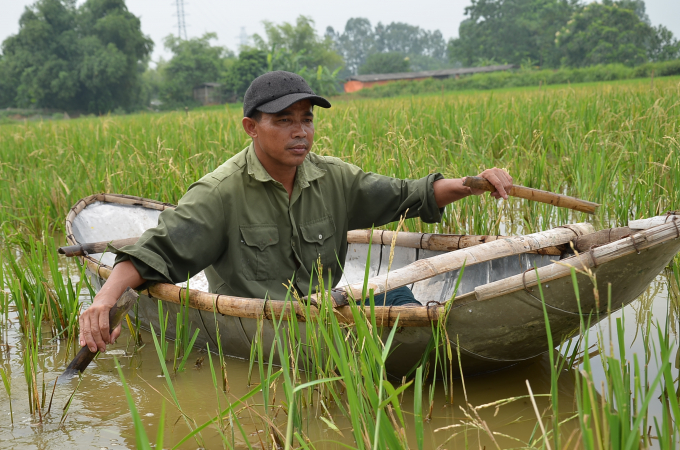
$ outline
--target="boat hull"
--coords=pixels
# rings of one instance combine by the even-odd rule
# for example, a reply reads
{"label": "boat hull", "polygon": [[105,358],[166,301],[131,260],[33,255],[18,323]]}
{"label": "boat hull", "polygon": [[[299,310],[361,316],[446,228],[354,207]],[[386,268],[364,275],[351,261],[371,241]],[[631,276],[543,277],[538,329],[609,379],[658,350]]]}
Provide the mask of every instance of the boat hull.
{"label": "boat hull", "polygon": [[[561,257],[527,253],[521,253],[476,264],[420,281],[408,286],[423,305],[444,304],[455,296],[445,326],[454,359],[453,368],[461,367],[465,374],[475,374],[496,370],[520,363],[545,353],[548,348],[544,308],[538,286],[530,281],[534,267],[541,275],[543,295],[553,343],[557,345],[578,333],[582,320],[592,325],[606,316],[607,312],[619,309],[637,298],[680,250],[680,228],[665,224],[591,250],[586,254],[557,261]],[[93,200],[79,211],[67,225],[70,243],[103,241],[135,236],[154,225],[165,204],[126,197],[126,204]],[[190,308],[188,314],[191,328],[200,330],[195,345],[217,351],[218,341],[224,355],[246,359],[250,357],[254,339],[260,326],[265,360],[275,338],[272,320],[231,316]],[[397,246],[392,254],[389,245],[372,245],[369,258],[369,244],[349,244],[343,283],[354,283],[363,278],[368,263],[370,277],[401,268],[418,260],[438,255],[445,252]],[[386,363],[387,372],[398,379],[406,374],[421,361],[432,337],[432,325],[399,328],[394,338],[394,349]],[[174,340],[175,319],[180,311],[180,298],[161,300],[141,294],[137,310],[138,317],[144,329],[159,328],[158,301],[171,319],[165,335]],[[94,288],[99,289],[104,282],[98,265],[112,267],[114,255],[105,253],[100,255],[88,255],[85,259]],[[572,264],[581,270],[576,277],[578,284],[578,301],[570,271],[561,270],[565,264]],[[190,280],[190,289],[208,290],[204,280],[197,276]],[[303,340],[311,323],[301,321],[296,323]],[[510,288],[519,278],[522,282],[522,289]],[[599,287],[599,298],[594,293],[594,279]],[[274,363],[278,363],[278,355],[272,355]],[[283,320],[283,328],[292,325]],[[385,337],[390,330],[384,327]]]}

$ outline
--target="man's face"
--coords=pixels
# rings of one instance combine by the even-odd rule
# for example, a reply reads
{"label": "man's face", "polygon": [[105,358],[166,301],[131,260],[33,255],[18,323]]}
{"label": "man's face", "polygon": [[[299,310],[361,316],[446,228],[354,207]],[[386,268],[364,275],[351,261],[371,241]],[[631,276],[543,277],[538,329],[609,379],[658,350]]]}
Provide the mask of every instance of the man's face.
{"label": "man's face", "polygon": [[262,113],[259,122],[249,118],[243,118],[244,129],[253,139],[256,152],[259,159],[267,169],[282,169],[296,167],[302,164],[312,145],[314,136],[314,130],[312,106],[310,100],[301,100],[282,111],[274,114]]}

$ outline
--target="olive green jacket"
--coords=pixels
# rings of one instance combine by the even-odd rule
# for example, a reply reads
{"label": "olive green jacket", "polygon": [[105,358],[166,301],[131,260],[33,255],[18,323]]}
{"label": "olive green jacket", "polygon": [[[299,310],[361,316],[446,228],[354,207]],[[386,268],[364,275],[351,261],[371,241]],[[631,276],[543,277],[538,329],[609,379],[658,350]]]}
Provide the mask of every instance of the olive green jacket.
{"label": "olive green jacket", "polygon": [[439,222],[443,211],[435,203],[433,184],[442,175],[433,173],[419,180],[403,180],[366,172],[337,158],[310,154],[298,169],[290,201],[285,187],[272,178],[259,161],[251,145],[231,158],[213,172],[192,184],[175,209],[167,209],[160,214],[158,226],[145,231],[137,243],[123,248],[115,263],[130,259],[143,278],[150,281],[181,283],[205,268],[211,292],[242,297],[284,299],[288,290],[284,286],[290,279],[304,296],[308,293],[312,271],[320,257],[326,281],[331,270],[333,287],[339,282],[342,274],[338,261],[344,265],[347,249],[347,230],[378,226],[398,220],[408,210],[407,217],[419,217],[426,222]]}

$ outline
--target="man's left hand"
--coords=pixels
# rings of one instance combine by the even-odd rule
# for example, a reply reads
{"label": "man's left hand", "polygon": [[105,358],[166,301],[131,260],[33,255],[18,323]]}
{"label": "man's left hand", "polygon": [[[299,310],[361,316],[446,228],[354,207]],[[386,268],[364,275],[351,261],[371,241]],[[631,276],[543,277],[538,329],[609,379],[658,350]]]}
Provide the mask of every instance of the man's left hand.
{"label": "man's left hand", "polygon": [[[485,170],[477,176],[487,179],[497,190],[490,195],[498,199],[500,198],[507,199],[508,195],[507,193],[513,185],[513,179],[506,170],[493,167],[495,168]],[[474,195],[482,195],[485,191],[470,188],[470,192]]]}

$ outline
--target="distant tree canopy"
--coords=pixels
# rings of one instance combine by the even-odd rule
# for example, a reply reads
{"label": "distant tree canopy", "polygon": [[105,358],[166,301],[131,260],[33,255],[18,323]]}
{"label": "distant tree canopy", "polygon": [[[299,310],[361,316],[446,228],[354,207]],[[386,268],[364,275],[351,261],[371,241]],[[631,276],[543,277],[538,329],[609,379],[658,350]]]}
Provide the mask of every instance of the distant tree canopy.
{"label": "distant tree canopy", "polygon": [[290,71],[299,68],[306,67],[311,70],[316,70],[318,66],[325,66],[332,70],[344,65],[342,57],[334,51],[332,39],[326,37],[322,37],[317,34],[314,21],[309,17],[301,15],[296,20],[295,24],[285,22],[279,25],[264,21],[265,33],[264,37],[257,34],[253,35],[256,48],[267,53],[274,55],[278,53],[292,55],[296,55],[295,67],[289,67]]}
{"label": "distant tree canopy", "polygon": [[102,113],[121,109],[129,111],[146,107],[152,99],[161,100],[164,108],[195,104],[192,88],[207,81],[222,84],[223,99],[233,101],[241,99],[253,79],[267,71],[286,70],[303,76],[314,90],[321,95],[333,95],[339,91],[342,79],[355,74],[388,73],[510,63],[527,67],[581,67],[603,64],[638,65],[642,63],[680,59],[680,43],[666,27],[652,25],[646,13],[644,0],[474,0],[465,9],[466,19],[459,25],[459,37],[445,42],[442,33],[399,22],[372,25],[368,19],[359,17],[350,18],[341,32],[328,27],[324,36],[318,35],[313,18],[301,15],[292,23],[264,22],[265,33],[252,35],[252,45],[240,48],[238,58],[226,48],[213,44],[217,37],[213,32],[186,41],[169,35],[163,43],[173,54],[169,61],[160,60],[154,69],[147,67],[153,42],[141,33],[140,20],[128,11],[124,0],[38,0],[21,15],[18,33],[6,39],[0,47],[0,107],[42,108]]}
{"label": "distant tree canopy", "polygon": [[592,3],[576,11],[568,22],[556,35],[557,49],[562,56],[561,63],[571,67],[582,67],[598,64],[621,63],[631,66],[641,64],[650,60],[666,59],[674,53],[678,56],[678,44],[668,36],[669,31],[662,27],[655,29],[648,22],[644,9],[644,3],[631,1],[621,2],[606,1],[602,3]]}
{"label": "distant tree canopy", "polygon": [[253,79],[267,72],[268,68],[267,61],[268,54],[264,51],[255,49],[245,49],[240,52],[238,59],[229,68],[225,75],[225,85],[226,91],[237,98],[242,98]]}
{"label": "distant tree canopy", "polygon": [[471,0],[472,4],[464,9],[468,18],[461,23],[458,38],[449,41],[447,52],[450,61],[457,61],[467,66],[487,64],[491,61],[499,63],[526,64],[554,67],[562,66],[577,67],[596,64],[619,63],[633,65],[648,61],[666,60],[680,57],[678,43],[664,26],[652,27],[646,14],[644,0],[606,0],[585,4],[575,0]]}
{"label": "distant tree canopy", "polygon": [[451,40],[448,47],[449,60],[459,61],[465,66],[475,66],[479,61],[520,64],[528,59],[535,61],[540,65],[557,65],[559,61],[555,54],[555,34],[565,23],[575,6],[575,0],[472,0],[472,5],[465,8],[465,15],[469,17],[461,23],[459,29],[459,38]]}
{"label": "distant tree canopy", "polygon": [[38,0],[33,6],[27,7],[20,20],[20,31],[3,42],[0,66],[0,106],[37,107],[85,111],[95,113],[104,113],[118,108],[131,109],[138,107],[141,90],[141,77],[154,43],[141,33],[140,20],[129,12],[123,0],[87,0],[78,8],[74,0]]}
{"label": "distant tree canopy", "polygon": [[171,51],[173,56],[167,63],[163,65],[161,71],[163,80],[160,87],[160,96],[163,101],[171,105],[191,103],[193,96],[193,88],[197,85],[207,82],[221,82],[224,75],[226,58],[233,58],[233,54],[220,46],[212,46],[210,41],[217,38],[216,33],[206,33],[202,37],[182,40],[171,35],[165,38],[165,47]]}
{"label": "distant tree canopy", "polygon": [[338,92],[339,79],[338,74],[343,65],[343,59],[333,48],[333,41],[328,37],[322,37],[317,34],[312,18],[300,15],[294,24],[285,22],[279,25],[264,21],[265,36],[253,35],[254,47],[244,47],[239,55],[239,59],[227,70],[225,78],[225,86],[231,98],[242,98],[251,81],[258,76],[269,71],[282,70],[296,73],[302,76],[318,95],[332,95]]}
{"label": "distant tree canopy", "polygon": [[397,52],[409,58],[411,70],[420,70],[437,69],[447,65],[446,58],[446,43],[440,31],[428,31],[416,26],[395,22],[385,25],[379,23],[373,28],[369,20],[364,18],[352,18],[347,21],[343,33],[336,32],[331,26],[327,28],[326,35],[333,39],[336,51],[343,57],[348,71],[352,74],[362,72],[366,73],[366,69],[360,70],[361,66],[365,64],[371,55],[380,53]]}
{"label": "distant tree canopy", "polygon": [[369,56],[364,64],[359,67],[359,75],[368,74],[391,73],[410,72],[410,65],[409,58],[404,56],[404,54],[400,52],[389,52],[385,53],[374,53]]}

